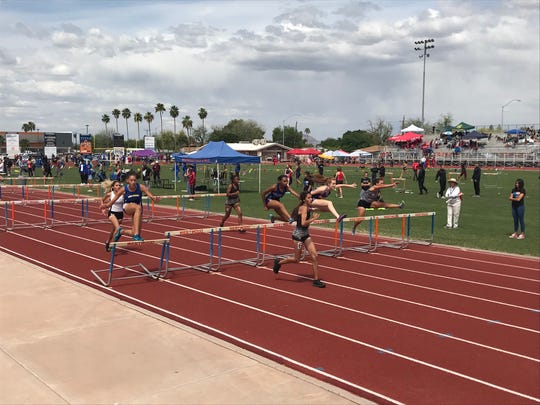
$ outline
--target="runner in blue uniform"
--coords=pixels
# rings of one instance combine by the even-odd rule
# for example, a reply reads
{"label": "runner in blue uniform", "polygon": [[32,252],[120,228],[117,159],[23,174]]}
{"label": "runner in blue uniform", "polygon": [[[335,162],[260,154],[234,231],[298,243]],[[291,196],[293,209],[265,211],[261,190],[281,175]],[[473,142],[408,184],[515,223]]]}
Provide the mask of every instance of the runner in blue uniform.
{"label": "runner in blue uniform", "polygon": [[268,188],[261,193],[263,204],[265,210],[273,209],[278,215],[277,219],[273,214],[270,214],[270,219],[273,223],[276,219],[286,222],[293,222],[284,204],[279,200],[288,192],[298,198],[299,196],[289,185],[288,177],[285,175],[280,175],[276,184]]}
{"label": "runner in blue uniform", "polygon": [[142,224],[143,211],[142,206],[142,199],[143,193],[153,200],[152,201],[157,202],[158,198],[151,193],[145,186],[137,182],[137,174],[131,170],[127,175],[126,180],[127,184],[116,193],[113,199],[102,206],[105,208],[110,208],[115,203],[117,199],[123,196],[124,200],[124,204],[123,207],[124,213],[133,217],[133,227],[131,232],[125,231],[120,227],[115,234],[114,241],[116,242],[120,239],[121,235],[126,235],[133,234],[132,239],[135,241],[142,241],[144,240],[140,235]]}

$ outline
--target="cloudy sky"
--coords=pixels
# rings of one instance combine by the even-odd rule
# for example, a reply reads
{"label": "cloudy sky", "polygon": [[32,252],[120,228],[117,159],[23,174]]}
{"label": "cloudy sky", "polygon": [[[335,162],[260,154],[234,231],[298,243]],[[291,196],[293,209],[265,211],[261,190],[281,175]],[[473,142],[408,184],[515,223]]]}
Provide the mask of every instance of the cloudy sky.
{"label": "cloudy sky", "polygon": [[[267,140],[275,126],[297,124],[299,129],[309,128],[316,139],[341,136],[346,130],[369,129],[369,121],[385,119],[399,132],[401,118],[421,118],[423,60],[414,49],[416,40],[435,38],[426,66],[425,121],[434,122],[450,112],[456,125],[460,120],[477,125],[500,124],[503,110],[505,124],[540,124],[539,85],[539,0],[412,1],[398,0],[209,1],[121,0],[0,0],[0,130],[20,131],[22,124],[32,120],[41,131],[70,131],[95,133],[105,130],[101,118],[113,110],[127,108],[133,113],[155,113],[152,132],[159,131],[159,120],[153,108],[158,103],[180,107],[180,117],[190,114],[195,127],[201,124],[196,112],[203,106],[208,112],[205,126],[222,125],[235,118],[256,120],[266,131]],[[164,114],[164,128],[172,130],[172,118]],[[130,120],[130,138],[136,135],[135,124]],[[125,133],[125,120],[119,118],[119,130]]]}

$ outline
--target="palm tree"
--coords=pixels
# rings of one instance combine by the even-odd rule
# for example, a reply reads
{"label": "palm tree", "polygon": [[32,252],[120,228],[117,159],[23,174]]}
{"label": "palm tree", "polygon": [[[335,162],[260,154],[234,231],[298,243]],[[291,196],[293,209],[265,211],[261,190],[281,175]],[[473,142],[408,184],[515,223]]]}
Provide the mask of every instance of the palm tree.
{"label": "palm tree", "polygon": [[204,124],[204,121],[208,114],[206,110],[205,109],[201,107],[199,110],[198,115],[199,117],[202,121],[202,126],[203,136],[205,132]]}
{"label": "palm tree", "polygon": [[148,122],[148,135],[151,136],[151,129],[150,125],[154,118],[153,114],[151,112],[147,112],[144,116],[144,120]]}
{"label": "palm tree", "polygon": [[176,150],[176,119],[179,115],[179,109],[177,106],[173,105],[172,105],[169,110],[169,113],[170,115],[173,119],[173,128],[174,146],[174,150]]}
{"label": "palm tree", "polygon": [[137,124],[138,136],[137,134],[136,146],[138,149],[138,145],[140,138],[140,122],[142,122],[143,118],[141,113],[135,113],[133,117],[134,120]]}
{"label": "palm tree", "polygon": [[122,116],[126,121],[126,140],[129,140],[128,121],[128,120],[131,116],[131,111],[127,108],[126,108],[122,110]]}
{"label": "palm tree", "polygon": [[106,114],[103,114],[101,121],[104,122],[105,126],[105,134],[106,136],[108,132],[107,125],[110,121],[110,117]]}
{"label": "palm tree", "polygon": [[193,123],[189,115],[187,115],[182,118],[182,127],[186,129],[188,137],[188,144],[191,144],[190,139],[190,134]]}
{"label": "palm tree", "polygon": [[162,113],[166,111],[166,110],[165,106],[161,103],[157,103],[155,108],[155,112],[160,114],[160,118],[161,124],[160,123],[161,130],[160,132],[162,135],[163,131],[162,116]]}
{"label": "palm tree", "polygon": [[35,124],[31,121],[27,122],[29,123],[24,123],[21,128],[24,132],[30,132],[36,129],[36,128]]}
{"label": "palm tree", "polygon": [[311,132],[310,128],[305,128],[304,132],[306,136],[305,139],[306,143],[308,139],[311,133]]}
{"label": "palm tree", "polygon": [[173,118],[174,126],[173,134],[176,135],[176,119],[179,115],[179,108],[176,106],[174,105],[170,107],[169,112],[170,116]]}
{"label": "palm tree", "polygon": [[116,133],[118,133],[118,120],[121,114],[120,110],[118,109],[113,109],[112,114],[115,117],[116,121]]}

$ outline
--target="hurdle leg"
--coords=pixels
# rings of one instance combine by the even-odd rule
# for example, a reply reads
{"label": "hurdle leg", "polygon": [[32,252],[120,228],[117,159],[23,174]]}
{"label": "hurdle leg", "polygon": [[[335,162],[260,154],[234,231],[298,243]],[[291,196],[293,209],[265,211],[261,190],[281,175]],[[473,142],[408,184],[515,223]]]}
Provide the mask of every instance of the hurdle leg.
{"label": "hurdle leg", "polygon": [[111,283],[112,279],[112,274],[114,266],[114,260],[116,248],[115,244],[111,249],[111,255],[108,272],[108,276],[107,280],[105,280],[98,274],[98,270],[91,270],[91,272],[105,287],[109,287]]}

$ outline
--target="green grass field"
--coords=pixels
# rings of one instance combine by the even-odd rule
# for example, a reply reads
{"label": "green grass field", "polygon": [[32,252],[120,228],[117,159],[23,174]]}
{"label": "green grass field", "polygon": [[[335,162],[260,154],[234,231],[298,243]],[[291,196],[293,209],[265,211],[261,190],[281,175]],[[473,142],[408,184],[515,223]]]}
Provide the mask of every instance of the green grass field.
{"label": "green grass field", "polygon": [[[464,195],[461,211],[460,228],[453,230],[443,229],[446,222],[446,205],[444,200],[435,198],[439,185],[435,181],[436,168],[427,169],[425,185],[429,189],[429,194],[419,195],[417,183],[412,181],[412,172],[408,171],[406,185],[406,192],[399,192],[393,189],[383,190],[382,194],[385,201],[398,203],[403,199],[407,205],[402,212],[406,213],[436,211],[434,238],[435,243],[535,256],[540,256],[540,237],[539,170],[518,170],[510,169],[499,171],[497,175],[490,175],[494,170],[483,170],[481,182],[481,198],[473,198],[473,186],[471,180],[461,181],[460,186]],[[268,211],[263,210],[259,191],[259,171],[257,165],[243,165],[241,175],[241,204],[244,216],[264,219],[268,219]],[[508,239],[513,230],[513,221],[508,197],[516,178],[523,178],[527,192],[525,217],[526,229],[526,240]],[[356,204],[360,189],[344,189],[344,198],[339,200],[333,192],[330,198],[338,211],[356,217]],[[265,189],[276,182],[277,176],[283,173],[285,165],[274,166],[264,164],[261,170],[261,190]],[[431,218],[413,218],[411,222],[411,235],[413,239],[424,239],[430,236]],[[381,234],[399,236],[401,232],[401,222],[397,220],[380,221],[379,229]],[[198,165],[197,184],[206,184],[210,193],[214,190],[209,174],[214,166]],[[359,182],[365,170],[364,168],[343,166],[348,182]],[[184,181],[177,183],[177,190],[151,188],[156,195],[186,194]],[[80,180],[76,169],[65,170],[61,183],[78,183]],[[211,206],[212,212],[222,213],[224,198],[216,197]],[[173,179],[172,165],[162,165],[162,178]],[[401,170],[397,167],[393,168],[387,167],[387,183],[391,177],[399,177]],[[282,200],[291,212],[297,202],[293,196],[287,196]],[[330,176],[335,173],[335,166],[326,166],[325,175]],[[359,226],[359,232],[368,232],[369,223],[367,221]],[[457,170],[447,168],[448,177],[457,177]],[[159,204],[176,204],[173,199],[165,199]],[[376,214],[396,213],[402,210],[385,210]],[[232,225],[236,223],[234,210],[228,223]],[[315,166],[305,166],[305,170],[316,171]],[[346,223],[346,232],[350,231],[352,223]],[[302,189],[302,185],[293,185],[298,192]],[[330,218],[331,214],[323,213],[321,218]],[[191,206],[197,207],[198,202],[190,202]],[[42,175],[39,168],[35,176]],[[221,188],[221,192],[225,191],[226,183]],[[467,173],[472,176],[472,167]]]}

